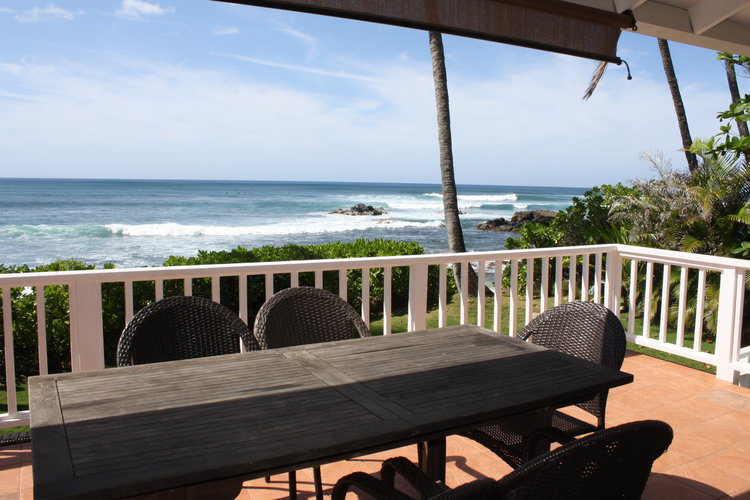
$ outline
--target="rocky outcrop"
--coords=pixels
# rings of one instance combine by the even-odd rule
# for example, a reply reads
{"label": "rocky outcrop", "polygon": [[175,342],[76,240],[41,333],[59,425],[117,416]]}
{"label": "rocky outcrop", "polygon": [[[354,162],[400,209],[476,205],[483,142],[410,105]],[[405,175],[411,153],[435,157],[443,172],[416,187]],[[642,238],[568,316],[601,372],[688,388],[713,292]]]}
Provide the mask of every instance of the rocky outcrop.
{"label": "rocky outcrop", "polygon": [[330,214],[353,215],[362,215],[377,216],[387,214],[387,210],[383,207],[373,207],[372,205],[368,205],[361,203],[356,205],[355,205],[348,209],[336,209],[330,212]]}
{"label": "rocky outcrop", "polygon": [[528,222],[532,222],[547,225],[555,216],[558,212],[549,210],[531,210],[527,211],[520,211],[515,213],[510,220],[503,218],[492,219],[477,225],[476,228],[481,230],[502,231],[517,232],[522,226]]}

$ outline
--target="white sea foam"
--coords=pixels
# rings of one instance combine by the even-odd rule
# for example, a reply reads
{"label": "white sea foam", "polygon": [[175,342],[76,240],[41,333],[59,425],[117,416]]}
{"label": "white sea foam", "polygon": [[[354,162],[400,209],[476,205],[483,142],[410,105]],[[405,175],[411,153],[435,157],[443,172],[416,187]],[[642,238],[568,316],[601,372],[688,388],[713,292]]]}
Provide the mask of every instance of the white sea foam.
{"label": "white sea foam", "polygon": [[[480,206],[487,203],[500,203],[512,201],[516,201],[518,196],[514,193],[510,193],[508,194],[500,194],[464,195],[459,195],[457,196],[459,204],[464,203],[468,206]],[[442,193],[425,193],[424,196],[442,198]],[[473,205],[477,203],[480,205]]]}
{"label": "white sea foam", "polygon": [[368,218],[364,220],[350,216],[330,216],[332,217],[295,222],[283,222],[275,224],[243,226],[221,226],[185,225],[174,223],[132,225],[120,224],[110,224],[105,226],[114,234],[135,237],[148,237],[159,236],[163,237],[228,236],[263,236],[301,234],[320,234],[379,228],[388,229],[440,227],[443,223],[440,219],[425,222],[401,220],[395,220],[384,218]]}

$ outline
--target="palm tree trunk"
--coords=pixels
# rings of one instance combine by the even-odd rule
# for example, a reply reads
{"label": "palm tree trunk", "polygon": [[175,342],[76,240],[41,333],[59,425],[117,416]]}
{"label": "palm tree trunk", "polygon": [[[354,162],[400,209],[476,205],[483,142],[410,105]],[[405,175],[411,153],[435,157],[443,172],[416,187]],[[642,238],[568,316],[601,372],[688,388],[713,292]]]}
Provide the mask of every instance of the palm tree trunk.
{"label": "palm tree trunk", "polygon": [[698,167],[698,162],[695,154],[688,151],[692,144],[692,140],[688,125],[687,118],[673,66],[671,55],[667,41],[663,39],[658,39],[658,44],[660,51],[664,70],[672,98],[677,118],[683,146],[688,165],[689,171],[694,172]]}
{"label": "palm tree trunk", "polygon": [[[725,69],[732,102],[735,103],[740,100],[740,94],[736,75],[734,62],[725,59]],[[750,136],[747,122],[736,120],[739,136],[746,137]],[[750,151],[744,153],[746,161],[750,162]]]}
{"label": "palm tree trunk", "polygon": [[[438,138],[440,154],[440,164],[444,213],[449,250],[454,253],[462,253],[466,251],[459,215],[452,149],[452,139],[451,135],[449,101],[444,51],[441,33],[429,31],[429,40],[432,59],[438,130]],[[477,289],[477,276],[469,267],[468,286],[470,294],[475,294]],[[459,268],[454,265],[454,274],[460,283],[461,277]]]}

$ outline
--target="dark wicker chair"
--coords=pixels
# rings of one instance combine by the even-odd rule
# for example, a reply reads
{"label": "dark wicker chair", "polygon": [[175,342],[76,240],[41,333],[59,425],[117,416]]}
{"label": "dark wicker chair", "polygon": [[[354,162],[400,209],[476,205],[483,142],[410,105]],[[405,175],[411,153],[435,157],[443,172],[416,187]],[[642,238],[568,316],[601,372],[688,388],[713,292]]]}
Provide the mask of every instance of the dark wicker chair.
{"label": "dark wicker chair", "polygon": [[246,350],[257,350],[257,346],[248,327],[234,312],[222,305],[205,298],[189,296],[180,296],[167,298],[153,302],[136,313],[120,335],[117,351],[117,366],[124,366],[205,357],[240,352],[240,340],[244,343]]}
{"label": "dark wicker chair", "polygon": [[654,420],[634,422],[603,430],[570,442],[523,465],[498,481],[484,479],[472,482],[451,490],[442,484],[434,482],[416,466],[402,456],[383,462],[380,480],[363,473],[354,473],[339,479],[333,491],[332,500],[343,500],[350,487],[354,486],[377,498],[392,500],[406,500],[412,498],[395,489],[394,481],[397,471],[424,498],[445,500],[452,499],[576,499],[637,499],[641,497],[654,461],[666,451],[673,439],[673,431],[667,423]]}
{"label": "dark wicker chair", "polygon": [[[624,330],[618,318],[607,308],[599,304],[588,302],[573,302],[560,305],[546,311],[530,322],[519,334],[518,338],[552,349],[612,368],[619,369],[622,365],[626,347],[626,338]],[[478,427],[462,434],[484,445],[513,467],[518,467],[531,458],[523,435],[510,433],[503,430],[502,424]],[[608,391],[603,391],[591,399],[576,405],[597,418],[596,424],[592,424],[559,411],[554,411],[551,426],[572,436],[577,436],[605,428],[605,410]]]}
{"label": "dark wicker chair", "polygon": [[[360,316],[348,303],[336,295],[325,290],[311,287],[296,287],[283,290],[275,294],[264,303],[256,315],[254,330],[254,336],[261,349],[266,349],[340,340],[370,336],[369,329]],[[313,467],[316,499],[322,499],[322,481],[319,467]],[[296,472],[289,472],[289,488],[290,498],[296,498]]]}

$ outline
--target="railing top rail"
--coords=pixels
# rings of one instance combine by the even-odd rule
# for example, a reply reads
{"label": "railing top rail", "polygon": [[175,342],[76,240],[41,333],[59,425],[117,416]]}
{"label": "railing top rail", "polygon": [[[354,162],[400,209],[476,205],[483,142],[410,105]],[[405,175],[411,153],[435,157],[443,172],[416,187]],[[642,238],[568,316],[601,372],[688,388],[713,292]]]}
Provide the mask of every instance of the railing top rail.
{"label": "railing top rail", "polygon": [[187,266],[156,267],[29,273],[0,274],[0,287],[40,286],[84,282],[102,282],[143,281],[157,279],[180,279],[194,277],[212,277],[293,272],[308,272],[347,269],[408,266],[419,264],[435,264],[550,257],[616,252],[623,258],[656,261],[662,263],[718,271],[729,269],[750,270],[750,261],[745,260],[626,245],[609,244],[535,249],[526,249],[472,252],[460,254],[451,253],[336,259],[285,261]]}
{"label": "railing top rail", "polygon": [[389,267],[406,266],[417,264],[433,264],[513,259],[533,257],[537,258],[603,252],[616,249],[616,245],[593,245],[587,246],[472,252],[458,254],[454,253],[336,259],[285,261],[186,266],[154,267],[30,273],[0,274],[0,287],[39,286],[91,281],[104,282],[118,282],[130,280],[177,279],[200,276],[208,277],[261,274],[271,272],[300,272],[379,267]]}
{"label": "railing top rail", "polygon": [[719,271],[730,269],[735,269],[750,270],[750,261],[741,259],[675,251],[628,245],[617,245],[617,250],[620,256],[624,258],[642,260],[652,260],[672,265],[691,267],[708,270]]}

